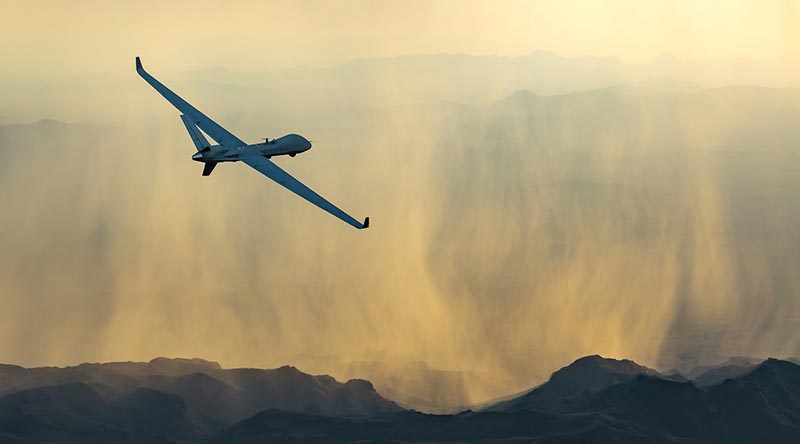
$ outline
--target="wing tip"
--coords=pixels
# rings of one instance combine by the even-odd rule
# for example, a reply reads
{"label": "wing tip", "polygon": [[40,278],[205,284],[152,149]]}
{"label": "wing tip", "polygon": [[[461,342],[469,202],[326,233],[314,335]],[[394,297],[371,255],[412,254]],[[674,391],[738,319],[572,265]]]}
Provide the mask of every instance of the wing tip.
{"label": "wing tip", "polygon": [[135,57],[136,67],[137,71],[139,71],[143,70],[143,68],[140,57],[138,56]]}
{"label": "wing tip", "polygon": [[370,222],[369,217],[366,217],[362,225],[361,229],[364,229],[369,228],[370,224]]}

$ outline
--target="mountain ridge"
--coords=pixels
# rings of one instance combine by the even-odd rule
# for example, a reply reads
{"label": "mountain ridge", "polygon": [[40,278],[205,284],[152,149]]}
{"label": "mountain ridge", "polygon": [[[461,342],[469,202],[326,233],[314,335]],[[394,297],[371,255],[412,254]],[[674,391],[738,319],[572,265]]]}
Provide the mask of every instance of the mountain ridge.
{"label": "mountain ridge", "polygon": [[379,395],[370,381],[356,378],[341,383],[329,375],[309,375],[290,365],[269,369],[246,368],[224,369],[219,363],[200,359],[156,358],[148,362],[85,363],[74,366],[25,368],[13,365],[0,365],[0,382],[7,392],[0,394],[0,439],[4,442],[32,444],[63,442],[110,443],[255,443],[259,442],[316,443],[378,442],[393,443],[465,442],[477,444],[519,442],[562,444],[579,442],[660,444],[677,443],[703,444],[768,442],[786,444],[800,440],[800,364],[768,357],[749,371],[708,386],[696,382],[709,372],[748,360],[733,359],[694,374],[695,380],[665,374],[630,360],[589,355],[554,371],[547,382],[479,411],[467,410],[458,414],[430,414],[404,409]]}

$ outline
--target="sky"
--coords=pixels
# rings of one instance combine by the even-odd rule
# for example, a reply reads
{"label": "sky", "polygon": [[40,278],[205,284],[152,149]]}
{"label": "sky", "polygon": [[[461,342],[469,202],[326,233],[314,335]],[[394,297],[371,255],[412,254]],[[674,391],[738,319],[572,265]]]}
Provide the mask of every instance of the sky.
{"label": "sky", "polygon": [[[146,360],[158,355],[203,357],[230,366],[278,366],[289,362],[310,371],[353,377],[352,362],[378,361],[399,367],[422,360],[436,368],[477,373],[480,381],[458,400],[481,401],[539,384],[553,370],[587,353],[629,358],[664,369],[737,354],[800,355],[798,277],[800,207],[791,194],[800,184],[797,151],[798,81],[799,1],[442,1],[20,2],[0,0],[7,21],[0,31],[0,147],[5,159],[1,166],[0,209],[0,362],[28,365],[66,365],[85,361]],[[133,59],[139,54],[151,73],[247,142],[297,131],[315,142],[312,151],[277,163],[358,218],[371,215],[371,229],[355,231],[240,165],[222,165],[203,179],[176,111],[134,74]]]}
{"label": "sky", "polygon": [[585,55],[615,57],[630,63],[643,63],[664,52],[688,59],[738,58],[775,58],[799,55],[796,0],[659,0],[639,1],[617,0],[587,0],[568,2],[529,0],[488,2],[478,1],[453,2],[448,0],[391,2],[362,0],[327,1],[175,1],[171,2],[145,1],[122,4],[102,1],[2,1],[7,23],[0,32],[4,76],[52,76],[67,73],[110,72],[136,54],[157,62],[166,70],[181,70],[216,66],[258,70],[305,65],[333,65],[357,58],[438,53],[459,53],[516,56],[543,49],[567,56]]}

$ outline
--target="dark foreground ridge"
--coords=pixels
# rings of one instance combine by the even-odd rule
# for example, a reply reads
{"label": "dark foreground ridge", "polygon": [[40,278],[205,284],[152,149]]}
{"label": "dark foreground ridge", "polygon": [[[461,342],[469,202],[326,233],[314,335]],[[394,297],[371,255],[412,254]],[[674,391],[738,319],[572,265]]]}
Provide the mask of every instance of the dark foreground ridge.
{"label": "dark foreground ridge", "polygon": [[800,366],[792,362],[772,359],[758,363],[737,361],[697,370],[690,380],[678,375],[667,376],[631,361],[588,356],[555,372],[549,381],[517,397],[476,412],[467,411],[454,415],[432,415],[403,409],[379,395],[368,381],[352,380],[342,384],[329,376],[312,376],[288,366],[270,370],[252,369],[223,369],[219,364],[198,359],[155,359],[147,363],[128,362],[28,369],[10,365],[0,365],[0,443],[273,443],[437,443],[663,443],[800,443]]}

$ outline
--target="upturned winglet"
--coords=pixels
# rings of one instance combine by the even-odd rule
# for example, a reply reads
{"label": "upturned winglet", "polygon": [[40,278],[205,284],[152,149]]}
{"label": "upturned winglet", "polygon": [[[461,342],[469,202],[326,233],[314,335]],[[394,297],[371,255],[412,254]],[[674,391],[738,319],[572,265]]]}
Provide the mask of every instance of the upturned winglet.
{"label": "upturned winglet", "polygon": [[[199,151],[192,156],[192,160],[202,160],[205,164],[203,175],[208,176],[216,164],[203,159],[203,154],[212,150],[200,130],[216,141],[221,146],[229,149],[235,148],[244,150],[248,145],[195,108],[144,70],[139,56],[135,59],[137,73],[170,103],[182,113],[181,117]],[[368,216],[362,224],[356,219],[340,209],[259,153],[254,152],[250,155],[240,156],[236,159],[241,161],[275,182],[321,209],[338,218],[356,229],[369,228],[369,220]]]}
{"label": "upturned winglet", "polygon": [[185,115],[190,118],[193,123],[217,142],[218,144],[230,147],[239,147],[246,146],[247,144],[206,116],[172,91],[144,70],[141,61],[140,57],[136,56],[136,70],[139,75],[176,108]]}

